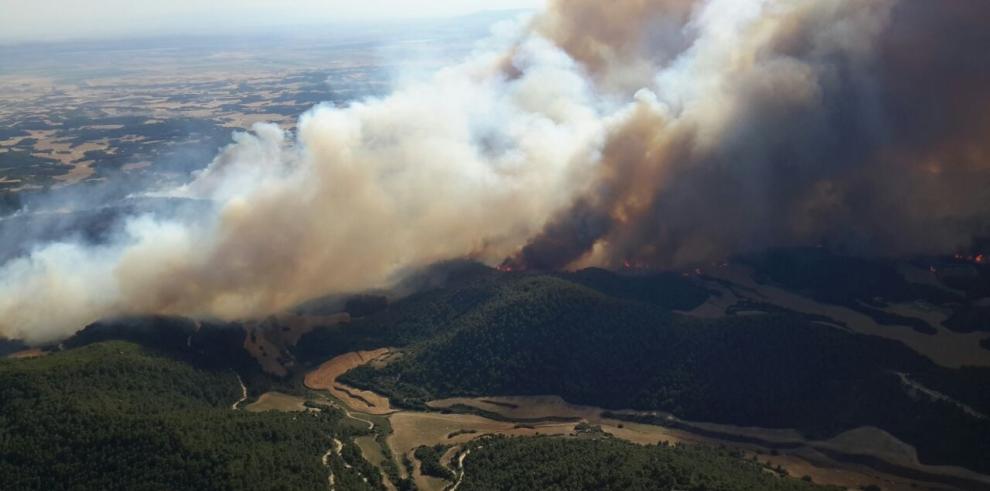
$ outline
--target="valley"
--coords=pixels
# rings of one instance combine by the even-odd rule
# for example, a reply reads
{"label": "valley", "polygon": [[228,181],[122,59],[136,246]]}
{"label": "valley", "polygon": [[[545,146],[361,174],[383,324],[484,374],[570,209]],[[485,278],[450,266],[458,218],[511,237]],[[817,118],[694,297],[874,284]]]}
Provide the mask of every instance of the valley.
{"label": "valley", "polygon": [[[450,468],[456,468],[455,460],[466,443],[491,435],[514,437],[561,436],[577,437],[579,425],[592,425],[618,439],[641,445],[666,444],[729,445],[772,467],[779,466],[790,475],[809,476],[817,483],[850,488],[870,484],[893,490],[924,489],[959,486],[969,489],[990,489],[990,478],[958,468],[920,464],[914,449],[881,430],[872,427],[852,430],[825,441],[809,441],[793,430],[779,430],[682,421],[670,414],[636,411],[611,411],[601,408],[571,404],[556,396],[494,396],[470,398],[451,398],[427,402],[430,412],[399,410],[390,411],[387,416],[392,432],[386,440],[393,453],[388,457],[399,467],[402,478],[408,477],[410,470],[402,466],[402,462],[412,462],[412,477],[419,489],[438,490],[448,489],[452,483],[421,474],[419,461],[413,455],[417,447],[441,445],[449,448],[440,462]],[[329,387],[334,400],[347,408],[352,419],[370,412],[365,400],[351,396],[359,390],[337,382],[339,372],[323,383]],[[325,376],[325,366],[356,368],[367,363],[378,362],[390,353],[388,349],[342,354],[317,369]],[[367,436],[358,441],[364,457],[378,467],[385,458],[380,445]],[[863,464],[864,460],[885,463],[877,467],[892,471],[884,472]],[[637,423],[643,419],[668,422],[659,424]],[[376,395],[377,401],[388,399]]]}
{"label": "valley", "polygon": [[990,0],[639,0],[305,1],[235,0],[158,2],[11,0],[0,36],[0,491],[990,491],[990,83]]}
{"label": "valley", "polygon": [[[990,489],[983,465],[988,403],[981,388],[988,376],[984,365],[943,366],[925,352],[895,340],[856,331],[864,313],[814,298],[814,293],[755,279],[760,268],[739,268],[746,276],[592,271],[567,273],[501,272],[468,262],[436,266],[445,279],[405,296],[360,295],[346,302],[336,298],[306,303],[305,308],[250,322],[225,324],[166,317],[123,319],[95,323],[59,345],[15,351],[7,363],[45,363],[122,340],[136,343],[155,354],[216,373],[230,382],[230,395],[217,403],[227,412],[299,420],[335,413],[335,423],[316,429],[312,455],[324,486],[342,490],[356,482],[378,489],[466,490],[493,484],[488,479],[530,479],[521,474],[505,477],[485,466],[502,458],[484,451],[495,446],[508,455],[547,451],[560,456],[532,455],[548,470],[585,451],[593,459],[616,452],[648,467],[664,459],[692,469],[702,481],[732,474],[742,484],[760,472],[785,489],[799,489],[803,482],[846,488],[961,490]],[[912,310],[893,308],[874,298],[871,308],[900,312],[895,324],[876,324],[884,329],[912,332],[924,321],[945,329],[944,323],[966,304],[943,303],[941,317],[911,317]],[[767,294],[777,288],[797,301]],[[592,479],[568,472],[558,479]],[[944,336],[973,334],[946,330]]]}

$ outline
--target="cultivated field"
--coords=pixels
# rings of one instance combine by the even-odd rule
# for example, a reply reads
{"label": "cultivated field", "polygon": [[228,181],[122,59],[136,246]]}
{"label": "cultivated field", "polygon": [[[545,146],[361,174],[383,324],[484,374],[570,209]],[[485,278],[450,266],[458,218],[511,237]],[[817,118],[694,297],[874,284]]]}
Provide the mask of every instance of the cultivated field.
{"label": "cultivated field", "polygon": [[335,397],[342,401],[353,410],[370,414],[381,415],[389,414],[395,411],[391,407],[387,398],[373,392],[360,390],[341,384],[336,380],[339,376],[348,371],[364,364],[391,356],[393,350],[389,348],[381,348],[376,350],[347,353],[334,358],[324,363],[306,375],[304,383],[308,388],[316,390],[327,390]]}
{"label": "cultivated field", "polygon": [[[865,314],[841,306],[825,304],[784,289],[758,283],[752,279],[752,272],[749,268],[733,265],[706,273],[717,279],[728,281],[735,285],[736,293],[715,282],[699,280],[708,288],[719,291],[722,295],[711,297],[707,302],[687,314],[695,316],[709,318],[723,316],[726,308],[742,299],[735,293],[799,312],[825,316],[845,324],[850,329],[858,333],[897,340],[938,364],[950,368],[959,368],[963,366],[990,366],[990,352],[980,346],[980,341],[987,337],[986,332],[956,333],[941,325],[947,314],[915,304],[897,304],[885,309],[889,312],[925,320],[938,331],[934,336],[920,333],[906,326],[880,324]],[[915,276],[935,276],[925,272],[915,272]]]}
{"label": "cultivated field", "polygon": [[[512,422],[495,421],[480,416],[464,414],[445,414],[401,411],[393,414],[389,418],[393,432],[387,439],[388,444],[397,457],[397,462],[401,461],[401,455],[408,454],[421,445],[431,446],[438,444],[452,445],[467,442],[485,434],[496,434],[518,436],[553,435],[565,435],[573,433],[575,423],[551,423],[522,426]],[[404,472],[400,465],[400,472]]]}
{"label": "cultivated field", "polygon": [[[745,427],[718,424],[680,421],[670,416],[672,422],[681,423],[699,432],[624,421],[603,417],[601,408],[571,404],[556,396],[519,396],[509,397],[454,398],[432,401],[427,405],[438,410],[456,405],[470,406],[516,420],[534,420],[550,418],[580,418],[623,440],[646,445],[662,442],[719,445],[729,444],[745,451],[762,461],[781,466],[794,476],[811,476],[816,482],[841,486],[858,487],[864,484],[875,484],[884,489],[916,489],[932,483],[907,479],[874,470],[865,466],[836,461],[821,451],[834,451],[850,455],[868,455],[896,465],[928,473],[984,481],[985,477],[961,468],[919,464],[914,448],[875,428],[861,428],[845,432],[827,441],[810,441],[794,430]],[[512,428],[513,423],[494,424],[486,418],[487,425],[464,419],[476,417],[459,414],[436,414],[398,413],[391,417],[396,433],[395,447],[414,448],[416,439],[422,439],[425,445],[440,443],[442,439],[438,434],[448,428],[472,426],[467,421],[479,425],[480,433],[460,436],[448,441],[459,443],[472,439],[482,433],[528,434]],[[735,438],[748,438],[787,448],[772,455],[765,445],[735,442]],[[631,415],[665,416],[662,412],[614,411],[612,412]],[[572,431],[575,423],[561,424],[549,424],[559,432],[561,426]],[[705,433],[727,435],[732,439],[701,436]],[[540,425],[536,425],[536,431],[544,430],[541,434],[552,434]]]}
{"label": "cultivated field", "polygon": [[[387,456],[374,437],[362,437],[356,440],[366,459],[379,467],[389,456],[398,468],[401,478],[410,477],[403,463],[404,457],[414,464],[413,478],[421,489],[442,490],[446,484],[443,480],[422,476],[418,471],[419,464],[412,454],[417,447],[441,444],[456,446],[488,434],[514,436],[573,435],[579,421],[596,425],[612,436],[637,444],[686,443],[734,446],[762,461],[781,466],[793,476],[810,476],[816,482],[848,487],[875,484],[884,489],[913,489],[932,485],[923,481],[902,478],[857,464],[837,461],[831,455],[835,452],[848,455],[868,455],[896,465],[926,473],[979,480],[983,478],[964,469],[919,465],[914,448],[875,428],[862,428],[847,432],[827,441],[810,441],[794,430],[757,428],[683,421],[659,412],[612,411],[617,414],[670,419],[670,426],[630,422],[603,416],[603,408],[571,404],[556,396],[538,396],[455,398],[432,401],[426,405],[439,412],[398,411],[390,407],[386,398],[368,391],[361,391],[339,384],[335,379],[347,371],[367,363],[385,364],[391,358],[400,354],[388,347],[375,350],[349,353],[330,360],[305,376],[306,387],[319,390],[327,390],[346,405],[360,419],[362,414],[386,417],[392,430],[386,441],[393,455]],[[475,414],[441,413],[455,406],[467,406],[498,416],[494,419]],[[448,451],[442,462],[447,462],[454,451]]]}

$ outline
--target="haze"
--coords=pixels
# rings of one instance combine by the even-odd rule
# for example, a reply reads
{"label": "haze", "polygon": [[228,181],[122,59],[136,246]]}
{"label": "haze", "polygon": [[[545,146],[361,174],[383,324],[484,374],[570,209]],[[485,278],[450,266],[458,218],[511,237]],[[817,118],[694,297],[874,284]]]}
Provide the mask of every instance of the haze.
{"label": "haze", "polygon": [[87,2],[71,2],[63,0],[4,0],[0,30],[0,44],[62,40],[180,34],[205,34],[228,33],[240,30],[304,24],[321,24],[337,22],[398,20],[403,19],[462,15],[485,10],[529,8],[537,8],[543,4],[543,0],[436,0],[428,2],[410,2],[399,0],[367,0],[360,2],[340,0],[297,0],[290,2],[267,0],[218,0],[207,2],[192,0],[179,0],[167,2],[135,2],[127,0],[99,0]]}

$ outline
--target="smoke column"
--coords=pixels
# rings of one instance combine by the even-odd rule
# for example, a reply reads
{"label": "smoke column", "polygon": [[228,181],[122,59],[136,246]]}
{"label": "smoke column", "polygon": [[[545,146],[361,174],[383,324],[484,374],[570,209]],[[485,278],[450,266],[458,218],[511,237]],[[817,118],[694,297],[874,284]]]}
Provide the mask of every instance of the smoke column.
{"label": "smoke column", "polygon": [[487,43],[462,64],[441,70],[425,83],[397,87],[391,96],[341,107],[319,106],[301,116],[296,135],[265,124],[241,135],[186,185],[161,194],[207,200],[215,211],[193,218],[130,217],[110,243],[95,246],[69,241],[41,244],[0,267],[0,334],[37,343],[64,337],[87,323],[109,316],[150,313],[242,319],[283,310],[318,295],[389,285],[404,271],[446,259],[468,257],[516,268],[553,269],[638,262],[666,268],[776,245],[832,243],[863,253],[902,254],[949,251],[988,231],[990,220],[990,57],[990,5],[980,0],[626,0],[622,1],[560,0],[516,30]]}

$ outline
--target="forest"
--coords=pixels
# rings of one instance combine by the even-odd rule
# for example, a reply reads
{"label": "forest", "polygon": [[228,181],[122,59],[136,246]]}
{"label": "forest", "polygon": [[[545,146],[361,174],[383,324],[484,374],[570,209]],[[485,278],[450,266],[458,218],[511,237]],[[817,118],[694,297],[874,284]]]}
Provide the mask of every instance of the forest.
{"label": "forest", "polygon": [[702,446],[662,445],[640,446],[612,439],[578,439],[553,437],[515,438],[498,437],[479,440],[469,446],[470,452],[464,461],[464,479],[459,489],[469,490],[518,489],[535,489],[551,491],[646,491],[699,490],[744,491],[803,491],[835,489],[816,485],[808,481],[778,473],[763,464],[745,460],[741,454],[727,450]]}
{"label": "forest", "polygon": [[230,408],[242,393],[236,376],[232,371],[200,369],[126,342],[104,342],[28,360],[0,360],[0,489],[53,490],[159,489],[164,490],[325,489],[331,469],[342,489],[375,489],[363,480],[364,475],[378,476],[370,467],[344,466],[340,459],[331,459],[328,469],[320,458],[333,445],[332,438],[348,440],[360,431],[341,423],[342,413],[326,408],[322,411],[293,414],[272,412],[252,413]]}
{"label": "forest", "polygon": [[[381,346],[405,346],[406,356],[381,370],[363,366],[344,375],[343,382],[389,395],[395,404],[420,409],[430,399],[459,396],[556,394],[571,402],[613,409],[663,410],[689,420],[796,429],[809,438],[828,438],[860,426],[877,426],[916,446],[925,463],[959,465],[986,472],[990,469],[990,420],[973,416],[951,402],[918,396],[905,389],[898,374],[904,374],[983,413],[990,413],[990,402],[981,387],[990,386],[990,370],[983,368],[948,369],[936,365],[898,342],[857,334],[790,313],[701,319],[678,314],[646,293],[646,286],[633,291],[598,288],[596,282],[562,275],[523,273],[492,278],[485,275],[452,287],[434,289],[391,304],[387,310],[342,327],[313,332],[300,343],[302,357],[326,348],[345,350]],[[657,291],[687,289],[664,279]]]}

